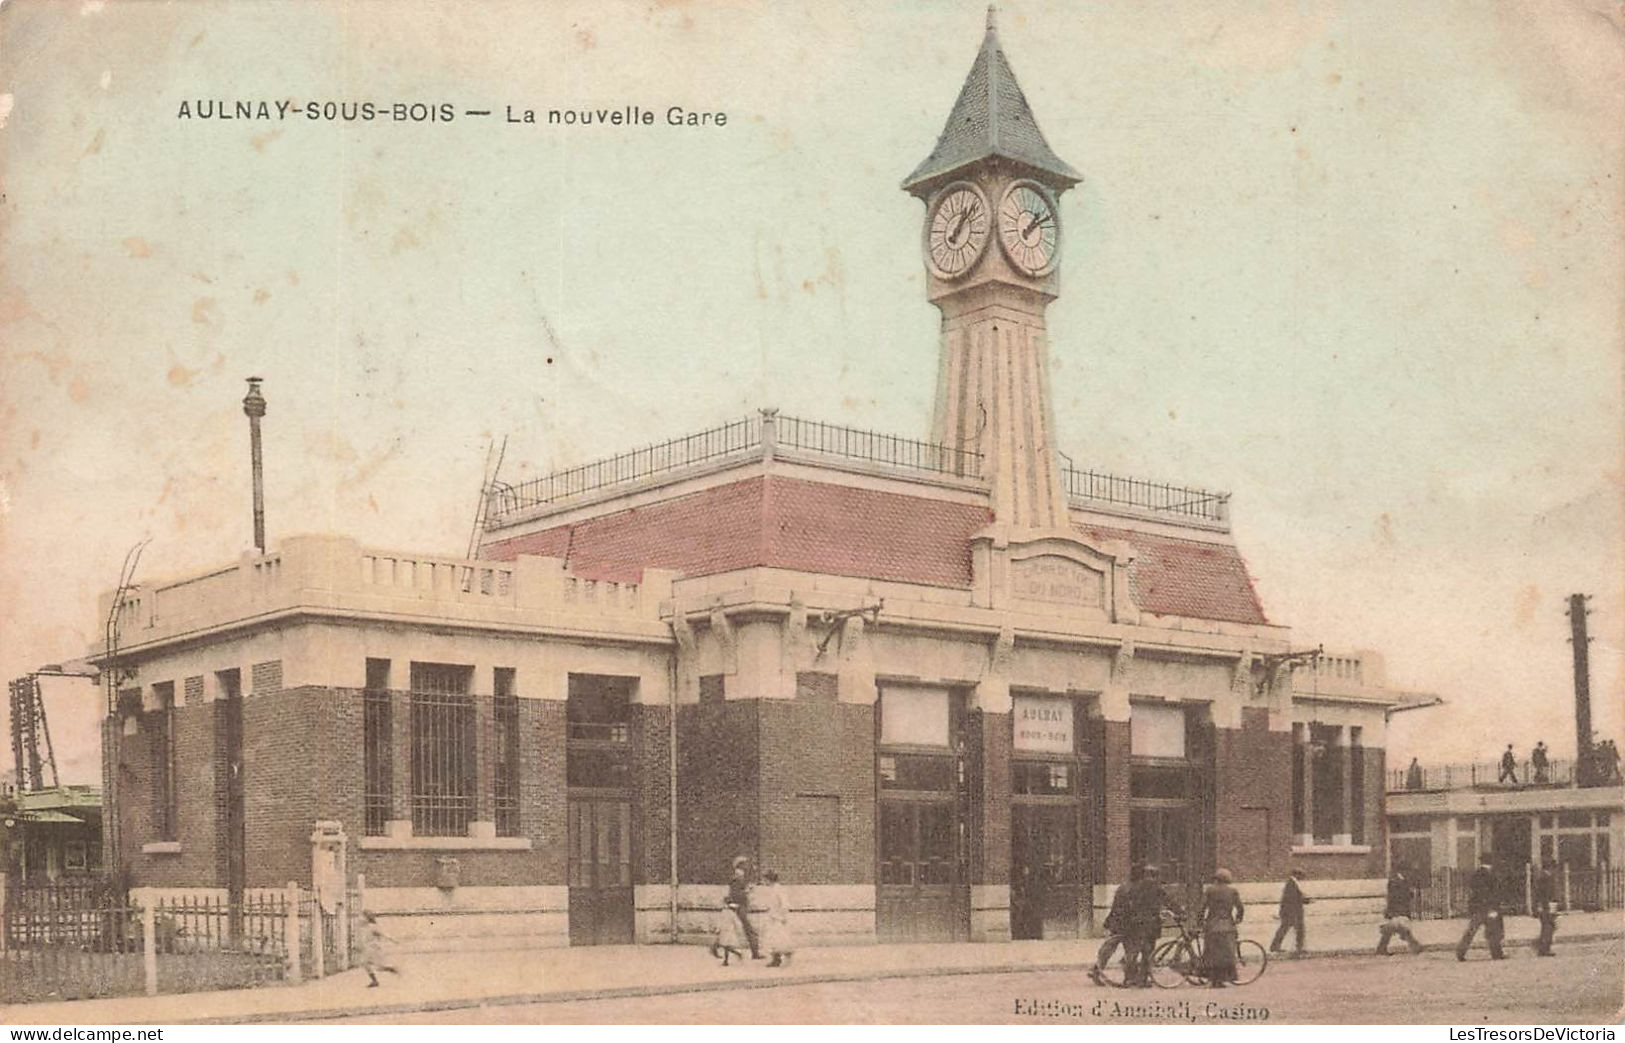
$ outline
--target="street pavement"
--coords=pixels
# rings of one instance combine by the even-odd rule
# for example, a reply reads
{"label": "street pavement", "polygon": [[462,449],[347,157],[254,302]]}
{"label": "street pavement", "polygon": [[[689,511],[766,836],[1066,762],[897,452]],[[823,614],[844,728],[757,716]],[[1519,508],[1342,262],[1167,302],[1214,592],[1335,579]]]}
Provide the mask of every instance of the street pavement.
{"label": "street pavement", "polygon": [[393,1024],[991,1024],[1299,1024],[1618,1024],[1624,997],[1618,943],[1592,942],[1568,946],[1549,959],[1536,959],[1528,949],[1511,953],[1506,961],[1490,962],[1484,952],[1461,964],[1448,951],[1383,957],[1371,955],[1272,963],[1262,977],[1250,985],[1222,990],[1184,986],[1176,989],[1124,990],[1094,986],[1077,970],[1046,970],[979,976],[970,988],[962,976],[816,983],[771,988],[509,1006],[343,1019],[350,1023]]}
{"label": "street pavement", "polygon": [[[9,1024],[153,1024],[287,1022],[340,1018],[372,1019],[404,1014],[638,998],[703,993],[712,1013],[698,1017],[719,1020],[720,1011],[737,1007],[739,990],[813,986],[914,978],[963,979],[963,975],[1031,974],[1080,971],[1092,964],[1099,939],[1082,940],[969,944],[877,945],[803,949],[786,969],[770,968],[762,960],[722,967],[699,946],[603,947],[518,951],[401,954],[399,976],[384,974],[382,988],[368,988],[364,973],[354,970],[297,986],[23,1005],[0,1009],[0,1021]],[[1594,954],[1605,977],[1617,984],[1625,968],[1620,943],[1625,934],[1625,912],[1565,914],[1558,929],[1560,950],[1588,938],[1607,942]],[[1303,964],[1335,965],[1371,953],[1377,932],[1373,921],[1330,919],[1310,922],[1309,953]],[[1465,921],[1419,921],[1417,935],[1434,951],[1423,959],[1453,975],[1456,961],[1432,955],[1452,949]],[[1509,918],[1507,947],[1526,958],[1537,924],[1528,917]],[[1267,943],[1276,922],[1256,917],[1242,926],[1245,935]],[[1296,960],[1273,961],[1268,979],[1293,977]],[[1471,966],[1509,967],[1516,961],[1490,965],[1480,937]],[[981,993],[986,979],[978,977],[976,986],[960,991]],[[1556,960],[1520,961],[1527,968]]]}

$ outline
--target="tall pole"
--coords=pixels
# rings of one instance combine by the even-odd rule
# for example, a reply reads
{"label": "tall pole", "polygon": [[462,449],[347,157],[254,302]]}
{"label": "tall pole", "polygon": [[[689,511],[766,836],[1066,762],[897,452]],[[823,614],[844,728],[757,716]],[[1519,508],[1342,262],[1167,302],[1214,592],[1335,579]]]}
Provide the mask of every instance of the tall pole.
{"label": "tall pole", "polygon": [[1586,595],[1577,593],[1570,596],[1568,612],[1571,624],[1571,642],[1573,646],[1573,657],[1576,735],[1577,739],[1576,755],[1579,762],[1584,764],[1588,759],[1592,736],[1589,695],[1589,681]]}
{"label": "tall pole", "polygon": [[266,401],[260,392],[261,378],[251,377],[246,379],[250,389],[243,400],[243,412],[249,419],[251,439],[251,459],[253,490],[253,512],[254,542],[258,551],[263,554],[266,548],[264,517],[262,448],[260,422],[266,411]]}

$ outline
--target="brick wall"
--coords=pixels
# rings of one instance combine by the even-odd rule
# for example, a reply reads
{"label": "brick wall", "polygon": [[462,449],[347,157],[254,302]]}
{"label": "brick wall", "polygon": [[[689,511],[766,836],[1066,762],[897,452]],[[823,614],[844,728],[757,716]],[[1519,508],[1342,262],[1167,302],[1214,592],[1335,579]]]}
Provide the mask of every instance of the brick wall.
{"label": "brick wall", "polygon": [[759,785],[758,704],[756,700],[731,700],[679,707],[678,715],[679,800],[678,805],[678,861],[680,881],[698,883],[724,883],[729,877],[731,859],[740,853],[756,859],[759,851]]}
{"label": "brick wall", "polygon": [[1121,883],[1128,881],[1130,857],[1129,837],[1130,831],[1130,767],[1131,745],[1129,721],[1100,721],[1101,749],[1103,753],[1102,796],[1104,803],[1104,877],[1098,882]]}
{"label": "brick wall", "polygon": [[969,740],[978,744],[979,784],[971,802],[979,818],[970,833],[980,837],[979,850],[972,852],[972,878],[968,883],[998,885],[1009,884],[1011,847],[1012,737],[1010,714],[973,712],[967,715],[967,725],[974,730]]}
{"label": "brick wall", "polygon": [[874,722],[872,706],[799,699],[793,701],[763,700],[758,709],[761,760],[759,776],[759,855],[761,868],[777,870],[786,884],[860,884],[873,882],[875,853]]}
{"label": "brick wall", "polygon": [[672,714],[667,706],[634,704],[632,708],[632,758],[635,795],[633,807],[634,853],[638,860],[633,870],[633,884],[668,882],[670,878],[670,773],[671,758],[669,726]]}
{"label": "brick wall", "polygon": [[114,770],[119,771],[119,808],[123,864],[131,870],[135,884],[146,886],[210,886],[224,882],[217,863],[216,743],[213,707],[206,704],[174,707],[174,780],[176,820],[172,838],[180,844],[180,853],[143,853],[143,845],[165,839],[159,836],[154,813],[154,793],[160,744],[155,741],[155,730],[162,726],[162,713],[155,711],[138,714],[138,732],[125,736],[116,718],[109,721],[117,741]]}
{"label": "brick wall", "polygon": [[1282,878],[1290,868],[1292,787],[1291,758],[1293,750],[1290,733],[1269,731],[1267,709],[1244,707],[1241,729],[1215,729],[1216,828],[1216,865],[1230,869],[1238,880],[1270,880]]}
{"label": "brick wall", "polygon": [[243,754],[246,884],[250,888],[280,886],[291,880],[307,882],[310,875],[310,834],[316,820],[338,820],[351,838],[352,851],[363,829],[362,796],[362,711],[360,690],[309,687],[249,695],[243,703]]}
{"label": "brick wall", "polygon": [[1386,765],[1385,749],[1379,748],[1364,748],[1365,764],[1365,799],[1364,814],[1365,824],[1364,843],[1371,845],[1372,851],[1366,858],[1366,871],[1364,875],[1370,877],[1387,876],[1386,855],[1387,846],[1386,819],[1383,813],[1385,793]]}

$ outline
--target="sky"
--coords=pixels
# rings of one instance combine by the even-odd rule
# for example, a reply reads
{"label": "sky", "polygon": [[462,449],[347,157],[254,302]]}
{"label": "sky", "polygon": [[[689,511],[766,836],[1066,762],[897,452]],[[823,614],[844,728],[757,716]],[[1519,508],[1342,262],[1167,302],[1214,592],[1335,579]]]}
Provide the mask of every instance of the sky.
{"label": "sky", "polygon": [[[95,607],[133,542],[150,538],[138,577],[150,581],[232,560],[251,546],[244,376],[264,377],[268,532],[346,532],[373,546],[458,554],[466,549],[488,444],[507,437],[506,481],[703,428],[762,408],[923,438],[934,392],[939,319],[924,297],[919,204],[898,186],[934,143],[983,35],[982,3],[222,4],[21,1],[0,10],[0,674],[83,655],[100,630]],[[1447,706],[1394,718],[1392,755],[1457,761],[1544,739],[1560,757],[1574,748],[1566,595],[1591,593],[1592,688],[1598,730],[1621,738],[1625,677],[1625,336],[1625,30],[1618,5],[1577,3],[1011,3],[999,10],[1000,39],[1053,150],[1085,176],[1062,200],[1061,297],[1048,312],[1058,438],[1079,466],[1230,491],[1234,530],[1271,621],[1292,626],[1295,645],[1380,649],[1394,685],[1443,696]],[[179,109],[216,101],[451,105],[453,121],[185,120]],[[94,697],[58,695],[52,735],[82,781],[97,781]],[[651,109],[655,126],[548,126],[547,109]],[[668,127],[669,107],[728,114],[725,126]]]}

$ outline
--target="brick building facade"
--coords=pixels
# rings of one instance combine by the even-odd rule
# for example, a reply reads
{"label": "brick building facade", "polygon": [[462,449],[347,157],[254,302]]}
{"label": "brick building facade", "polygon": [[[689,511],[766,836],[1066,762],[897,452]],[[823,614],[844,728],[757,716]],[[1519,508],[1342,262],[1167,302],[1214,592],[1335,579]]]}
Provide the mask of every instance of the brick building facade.
{"label": "brick building facade", "polygon": [[492,492],[480,557],[457,560],[371,550],[339,537],[304,537],[210,574],[134,588],[117,608],[122,696],[106,723],[106,768],[118,857],[141,887],[235,892],[310,880],[310,835],[316,821],[339,822],[372,907],[427,945],[469,936],[537,945],[703,937],[735,854],[781,873],[801,931],[818,940],[1051,938],[1088,932],[1133,861],[1157,861],[1171,878],[1197,883],[1223,864],[1260,895],[1299,864],[1330,904],[1383,872],[1384,709],[1394,703],[1375,655],[1310,655],[1264,612],[1230,530],[1227,496],[1062,467],[1052,442],[1044,307],[1058,294],[1059,198],[1079,177],[1048,149],[991,26],[939,142],[903,187],[926,203],[927,292],[944,316],[933,441],[886,436],[764,412],[697,435]]}

